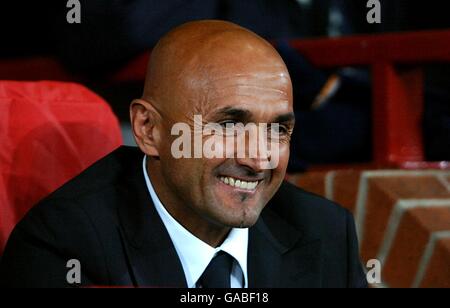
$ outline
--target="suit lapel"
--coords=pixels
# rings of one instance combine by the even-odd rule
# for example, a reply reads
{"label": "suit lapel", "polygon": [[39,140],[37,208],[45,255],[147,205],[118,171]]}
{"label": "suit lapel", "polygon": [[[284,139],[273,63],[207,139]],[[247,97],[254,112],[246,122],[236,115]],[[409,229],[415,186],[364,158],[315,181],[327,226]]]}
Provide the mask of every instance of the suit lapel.
{"label": "suit lapel", "polygon": [[122,178],[124,182],[118,185],[120,199],[119,208],[119,214],[120,224],[122,228],[120,232],[122,237],[124,248],[128,263],[130,275],[134,285],[140,287],[186,287],[187,285],[183,269],[175,248],[164,225],[155,209],[144,180],[142,165],[135,162],[141,162],[143,157],[141,153],[141,160],[137,159],[130,163],[130,168]]}
{"label": "suit lapel", "polygon": [[272,201],[264,211],[257,223],[250,229],[249,238],[248,269],[249,287],[254,288],[277,287],[309,287],[320,286],[320,274],[321,244],[319,240],[308,240],[300,231],[293,227],[270,210],[270,207],[276,206]]}

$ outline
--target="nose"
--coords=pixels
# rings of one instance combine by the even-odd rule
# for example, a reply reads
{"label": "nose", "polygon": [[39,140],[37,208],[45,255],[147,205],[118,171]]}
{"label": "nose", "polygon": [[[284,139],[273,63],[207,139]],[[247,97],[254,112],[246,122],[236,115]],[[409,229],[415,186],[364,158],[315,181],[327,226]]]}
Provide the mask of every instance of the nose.
{"label": "nose", "polygon": [[255,173],[260,173],[264,171],[265,170],[270,169],[272,168],[267,168],[267,167],[270,162],[270,155],[259,155],[256,157],[251,157],[247,152],[247,155],[240,157],[238,154],[235,161],[240,165],[252,170]]}
{"label": "nose", "polygon": [[237,163],[250,169],[257,173],[263,171],[263,170],[274,169],[278,163],[278,144],[268,139],[266,125],[247,125],[243,131],[239,131],[239,133],[226,141],[227,142],[226,149],[230,149],[230,144],[235,145],[231,147],[234,151],[234,157]]}
{"label": "nose", "polygon": [[271,152],[269,151],[267,141],[259,139],[257,140],[252,140],[252,138],[245,138],[247,139],[245,144],[243,154],[242,151],[237,151],[236,155],[236,159],[237,163],[250,169],[256,173],[262,172],[268,169],[273,169],[269,167],[271,159]]}

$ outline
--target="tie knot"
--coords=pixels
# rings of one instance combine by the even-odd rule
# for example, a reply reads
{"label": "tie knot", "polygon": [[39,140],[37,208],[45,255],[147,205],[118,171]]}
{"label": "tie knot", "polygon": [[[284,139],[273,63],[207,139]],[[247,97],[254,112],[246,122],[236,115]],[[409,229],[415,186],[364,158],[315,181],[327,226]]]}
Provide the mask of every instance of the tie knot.
{"label": "tie knot", "polygon": [[206,288],[230,288],[230,278],[233,260],[233,257],[226,252],[220,251],[211,261],[207,267],[198,281],[201,287]]}

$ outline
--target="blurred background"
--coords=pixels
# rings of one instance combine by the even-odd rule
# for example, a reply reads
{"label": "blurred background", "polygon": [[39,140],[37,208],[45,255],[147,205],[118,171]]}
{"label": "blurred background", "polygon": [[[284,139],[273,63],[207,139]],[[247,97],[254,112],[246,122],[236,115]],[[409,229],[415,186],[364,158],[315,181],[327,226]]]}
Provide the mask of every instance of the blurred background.
{"label": "blurred background", "polygon": [[[368,9],[366,0],[168,0],[81,0],[81,24],[68,24],[66,0],[24,3],[10,1],[0,4],[0,80],[29,81],[50,80],[82,84],[105,100],[119,122],[123,145],[134,145],[129,123],[128,109],[130,101],[141,96],[148,55],[159,38],[172,28],[187,21],[201,19],[218,19],[229,20],[254,31],[274,44],[288,66],[294,84],[294,103],[297,122],[293,138],[288,180],[302,187],[337,201],[355,214],[364,261],[375,258],[382,260],[383,283],[378,285],[397,287],[441,286],[450,287],[450,172],[450,72],[450,17],[444,1],[380,0],[381,23],[370,24],[367,20]],[[12,212],[16,208],[10,196],[17,195],[17,185],[11,185],[7,174],[3,177],[6,199]],[[22,191],[23,209],[30,206],[44,195],[44,190],[28,198]],[[4,149],[2,164],[11,164]],[[3,107],[3,122],[11,121]],[[0,142],[5,143],[6,134],[0,134]],[[47,193],[63,183],[54,183]],[[13,215],[13,220],[21,217],[22,211]],[[77,139],[70,146],[77,147]]]}

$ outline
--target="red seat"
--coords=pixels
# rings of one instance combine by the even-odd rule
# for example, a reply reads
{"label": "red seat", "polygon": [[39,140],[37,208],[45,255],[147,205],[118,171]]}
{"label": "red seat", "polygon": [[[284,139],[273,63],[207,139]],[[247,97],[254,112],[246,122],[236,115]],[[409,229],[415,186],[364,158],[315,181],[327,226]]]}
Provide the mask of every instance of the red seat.
{"label": "red seat", "polygon": [[70,83],[42,81],[34,82],[0,81],[0,142],[1,146],[0,157],[0,256],[8,237],[14,226],[33,205],[94,162],[122,144],[122,139],[119,123],[109,106],[104,100],[81,85]]}

